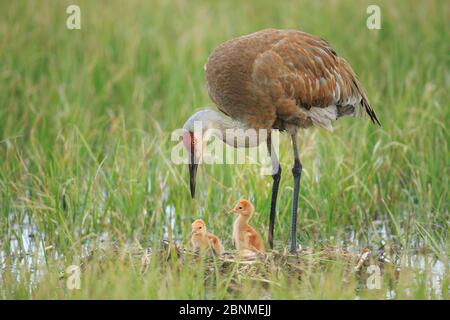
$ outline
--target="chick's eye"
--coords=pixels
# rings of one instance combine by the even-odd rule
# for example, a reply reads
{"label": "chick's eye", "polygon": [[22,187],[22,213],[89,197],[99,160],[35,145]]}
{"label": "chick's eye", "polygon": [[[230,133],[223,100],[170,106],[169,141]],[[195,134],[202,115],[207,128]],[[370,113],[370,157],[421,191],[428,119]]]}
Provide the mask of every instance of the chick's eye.
{"label": "chick's eye", "polygon": [[239,207],[239,209],[242,209],[242,207]]}

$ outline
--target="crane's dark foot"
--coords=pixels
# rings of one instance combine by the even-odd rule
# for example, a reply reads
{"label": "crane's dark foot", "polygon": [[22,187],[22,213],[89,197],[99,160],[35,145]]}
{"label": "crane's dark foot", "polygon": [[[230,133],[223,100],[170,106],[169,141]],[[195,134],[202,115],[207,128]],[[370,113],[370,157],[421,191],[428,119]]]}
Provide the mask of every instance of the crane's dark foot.
{"label": "crane's dark foot", "polygon": [[290,249],[289,251],[290,253],[295,255],[296,253],[297,255],[297,245],[294,243],[295,244],[291,243]]}

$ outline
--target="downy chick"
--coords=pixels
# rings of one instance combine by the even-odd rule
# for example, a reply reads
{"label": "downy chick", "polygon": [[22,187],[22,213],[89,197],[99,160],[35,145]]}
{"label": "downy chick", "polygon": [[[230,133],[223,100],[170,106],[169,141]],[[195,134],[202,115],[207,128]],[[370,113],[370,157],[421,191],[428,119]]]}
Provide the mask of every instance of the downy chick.
{"label": "downy chick", "polygon": [[223,252],[223,248],[221,242],[219,238],[213,234],[208,232],[204,221],[200,219],[196,219],[192,224],[191,243],[194,249],[194,250],[202,252],[212,249],[215,254],[220,256]]}
{"label": "downy chick", "polygon": [[253,205],[247,200],[241,199],[231,211],[239,215],[234,222],[233,231],[233,241],[235,245],[237,250],[249,250],[259,252],[264,252],[264,245],[260,236],[257,231],[248,224],[248,220],[249,221],[254,211]]}

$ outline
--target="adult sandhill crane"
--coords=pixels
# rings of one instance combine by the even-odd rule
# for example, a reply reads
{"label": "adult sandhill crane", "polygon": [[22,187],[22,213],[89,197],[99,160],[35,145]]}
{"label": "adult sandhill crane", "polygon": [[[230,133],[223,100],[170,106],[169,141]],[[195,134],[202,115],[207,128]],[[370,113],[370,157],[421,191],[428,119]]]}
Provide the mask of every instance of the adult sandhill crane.
{"label": "adult sandhill crane", "polygon": [[[294,158],[292,172],[294,179],[294,188],[292,208],[292,230],[290,252],[296,252],[296,232],[298,199],[302,168],[296,138],[298,128],[307,128],[316,126],[331,130],[333,121],[345,115],[352,116],[367,113],[374,124],[380,125],[378,118],[373,110],[361,85],[351,67],[343,58],[339,57],[327,41],[306,33],[294,30],[268,29],[236,38],[219,45],[209,57],[205,67],[208,90],[210,97],[224,115],[212,110],[202,110],[192,115],[184,125],[183,143],[190,154],[189,172],[191,197],[195,198],[195,179],[198,163],[198,158],[205,144],[194,130],[194,123],[201,122],[204,130],[213,128],[225,133],[220,137],[226,137],[225,130],[230,129],[276,129],[287,132],[291,136]],[[273,181],[268,239],[270,247],[273,248],[273,235],[277,196],[281,173],[281,168],[269,134],[266,139],[268,151],[271,156],[273,168],[272,175]],[[239,145],[234,141],[223,139],[225,143],[238,147],[247,147],[252,145]]]}

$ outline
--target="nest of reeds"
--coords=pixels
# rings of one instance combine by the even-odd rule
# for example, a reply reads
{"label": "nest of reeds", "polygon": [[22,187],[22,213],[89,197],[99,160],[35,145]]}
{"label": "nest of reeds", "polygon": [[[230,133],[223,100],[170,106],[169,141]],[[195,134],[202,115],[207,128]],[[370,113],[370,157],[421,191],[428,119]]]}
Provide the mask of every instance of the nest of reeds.
{"label": "nest of reeds", "polygon": [[201,254],[179,244],[163,240],[156,250],[137,243],[122,245],[118,243],[105,243],[91,250],[88,255],[83,258],[81,264],[82,269],[86,268],[93,259],[98,262],[114,259],[123,263],[131,263],[144,276],[156,262],[159,266],[169,263],[173,263],[181,265],[188,264],[202,264],[202,269],[205,273],[205,279],[214,278],[215,272],[219,272],[223,275],[233,274],[232,278],[229,284],[230,289],[236,289],[243,279],[256,281],[266,285],[277,285],[272,279],[279,273],[287,274],[291,279],[296,279],[300,281],[305,274],[324,271],[332,263],[340,263],[344,272],[343,281],[347,281],[354,275],[362,284],[371,273],[366,272],[370,266],[376,266],[380,272],[390,271],[394,278],[398,277],[399,268],[398,252],[395,248],[361,249],[359,253],[355,253],[343,248],[335,247],[305,248],[299,248],[296,254],[292,254],[285,250],[281,252],[276,250],[271,250],[264,253],[259,253],[247,250],[241,251],[226,251],[220,256],[216,256],[209,252]]}

